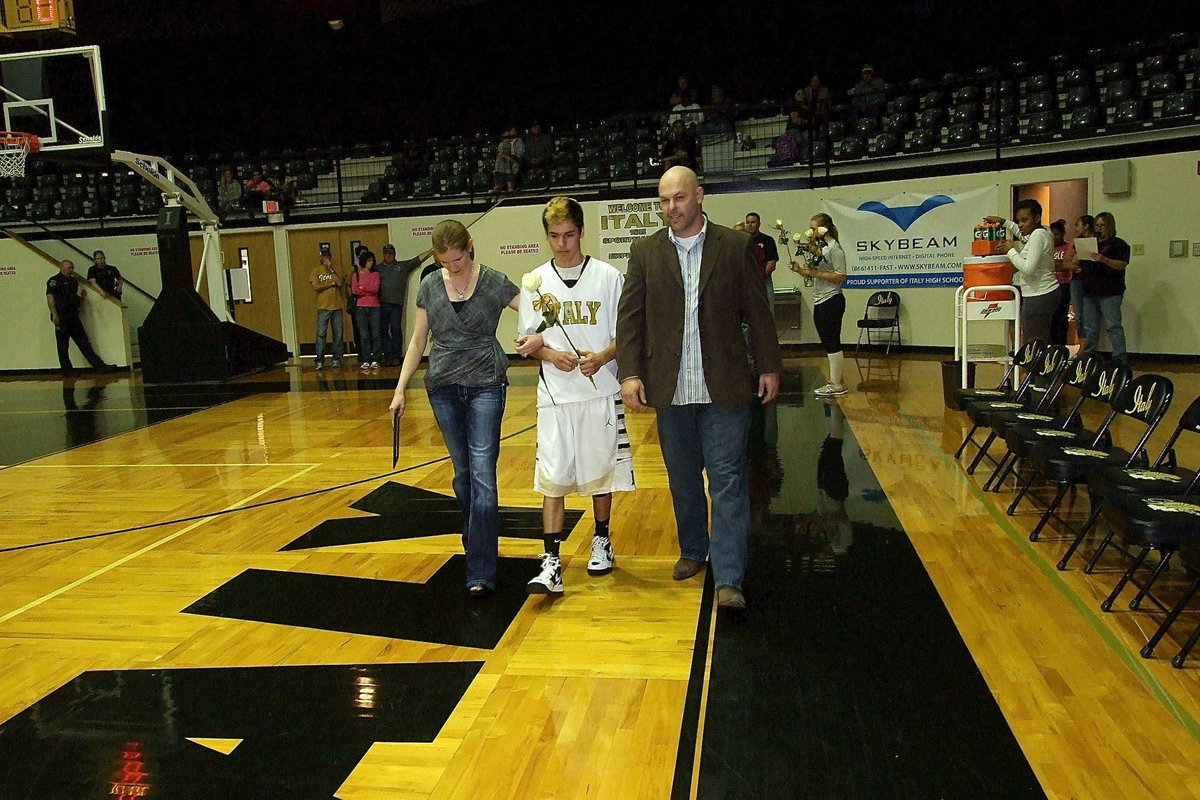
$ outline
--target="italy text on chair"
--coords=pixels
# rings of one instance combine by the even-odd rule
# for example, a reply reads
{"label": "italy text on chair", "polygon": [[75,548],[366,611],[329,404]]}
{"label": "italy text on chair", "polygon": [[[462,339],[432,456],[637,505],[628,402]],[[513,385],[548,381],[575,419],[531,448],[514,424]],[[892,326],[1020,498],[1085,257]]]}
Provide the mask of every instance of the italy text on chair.
{"label": "italy text on chair", "polygon": [[886,354],[890,354],[893,340],[898,347],[901,343],[900,312],[900,302],[899,293],[892,291],[880,291],[872,294],[867,301],[863,317],[857,321],[859,332],[855,355],[857,356],[865,333],[869,348],[873,343],[886,341]]}

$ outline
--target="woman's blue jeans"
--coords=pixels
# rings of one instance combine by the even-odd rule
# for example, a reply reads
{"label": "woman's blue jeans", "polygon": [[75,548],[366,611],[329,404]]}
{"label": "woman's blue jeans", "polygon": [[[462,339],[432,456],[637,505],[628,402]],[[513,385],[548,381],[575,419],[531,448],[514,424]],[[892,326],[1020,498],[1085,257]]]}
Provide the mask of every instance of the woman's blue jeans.
{"label": "woman's blue jeans", "polygon": [[467,560],[467,585],[483,584],[493,591],[496,587],[499,528],[497,473],[501,425],[506,399],[506,386],[502,384],[482,387],[471,387],[452,384],[428,392],[431,405],[454,466],[453,490],[463,515],[463,542]]}

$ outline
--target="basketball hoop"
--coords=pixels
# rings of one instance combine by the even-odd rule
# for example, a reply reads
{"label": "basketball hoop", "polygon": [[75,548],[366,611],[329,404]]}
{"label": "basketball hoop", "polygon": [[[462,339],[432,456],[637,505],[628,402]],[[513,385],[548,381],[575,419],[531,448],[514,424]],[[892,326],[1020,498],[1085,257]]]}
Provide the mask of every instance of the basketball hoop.
{"label": "basketball hoop", "polygon": [[26,173],[26,159],[29,154],[38,152],[40,145],[38,137],[32,134],[17,132],[0,131],[0,177],[23,177]]}

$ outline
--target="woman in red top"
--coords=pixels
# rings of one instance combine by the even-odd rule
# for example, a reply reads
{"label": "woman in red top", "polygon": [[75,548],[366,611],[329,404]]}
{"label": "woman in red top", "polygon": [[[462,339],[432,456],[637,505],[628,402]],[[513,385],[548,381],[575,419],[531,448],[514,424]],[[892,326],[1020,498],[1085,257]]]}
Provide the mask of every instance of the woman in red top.
{"label": "woman in red top", "polygon": [[362,370],[378,371],[382,352],[380,288],[381,284],[381,277],[375,268],[375,255],[367,250],[359,255],[359,262],[352,279],[352,292],[357,297],[356,311],[359,333],[361,337],[359,355]]}
{"label": "woman in red top", "polygon": [[1069,312],[1071,301],[1071,283],[1073,272],[1064,262],[1072,247],[1065,239],[1065,220],[1060,219],[1051,223],[1049,227],[1052,235],[1055,276],[1059,284],[1059,303],[1053,314],[1051,322],[1051,344],[1067,344],[1069,325]]}

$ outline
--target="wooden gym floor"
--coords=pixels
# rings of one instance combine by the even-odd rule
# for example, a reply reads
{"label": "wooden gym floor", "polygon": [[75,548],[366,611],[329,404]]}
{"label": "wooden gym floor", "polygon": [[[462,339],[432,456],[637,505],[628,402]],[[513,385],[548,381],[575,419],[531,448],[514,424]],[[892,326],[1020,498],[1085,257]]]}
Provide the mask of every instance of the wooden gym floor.
{"label": "wooden gym floor", "polygon": [[[593,522],[590,505],[574,497],[563,598],[527,598],[522,591],[540,553],[540,499],[531,488],[535,371],[514,365],[501,447],[502,591],[482,603],[465,599],[449,464],[426,401],[415,391],[394,473],[386,408],[394,378],[288,367],[222,387],[142,386],[136,375],[0,381],[0,658],[0,797],[44,797],[479,798],[1195,798],[1200,791],[1200,653],[1177,671],[1168,662],[1200,615],[1187,613],[1149,661],[1137,654],[1160,617],[1152,609],[1099,611],[1121,565],[1115,556],[1092,575],[1053,567],[1066,544],[1058,531],[1030,544],[1034,513],[1003,514],[1010,494],[986,495],[951,457],[966,429],[966,416],[944,409],[938,360],[895,355],[847,361],[852,393],[831,404],[813,399],[823,358],[790,359],[780,402],[753,420],[750,472],[754,523],[745,615],[716,614],[707,580],[671,581],[676,548],[670,501],[651,414],[628,414],[639,490],[617,498],[612,521],[618,568],[610,577],[590,578],[584,569]],[[1200,386],[1191,368],[1154,364],[1176,382],[1176,402],[1154,445],[1158,447]],[[1180,568],[1166,578],[1168,598],[1186,583]],[[1188,442],[1180,463],[1200,465],[1200,448]]]}

